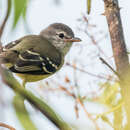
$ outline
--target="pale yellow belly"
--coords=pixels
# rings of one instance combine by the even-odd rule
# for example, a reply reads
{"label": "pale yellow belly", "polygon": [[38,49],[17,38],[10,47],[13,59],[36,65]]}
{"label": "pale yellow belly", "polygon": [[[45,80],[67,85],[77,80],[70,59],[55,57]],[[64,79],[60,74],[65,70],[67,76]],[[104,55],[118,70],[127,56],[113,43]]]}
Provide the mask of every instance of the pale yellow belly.
{"label": "pale yellow belly", "polygon": [[[43,75],[37,75],[25,74],[17,73],[16,75],[20,77],[23,81],[23,84],[26,84],[28,82],[34,82],[45,79],[46,78],[54,74],[55,73]],[[13,65],[12,64],[8,64],[10,63],[6,64],[6,67],[9,68]],[[64,62],[64,60],[63,60],[61,65],[59,67],[57,71],[56,72],[61,68]]]}
{"label": "pale yellow belly", "polygon": [[23,80],[25,81],[23,82],[34,82],[45,79],[46,78],[50,76],[52,74],[44,75],[38,75],[24,74],[15,74],[18,76]]}
{"label": "pale yellow belly", "polygon": [[[26,74],[16,73],[17,76],[21,78],[24,82],[34,82],[45,79],[46,78],[50,76],[51,75],[53,74],[43,75],[36,75]],[[12,67],[12,64],[10,63],[8,63],[4,65],[8,68]]]}

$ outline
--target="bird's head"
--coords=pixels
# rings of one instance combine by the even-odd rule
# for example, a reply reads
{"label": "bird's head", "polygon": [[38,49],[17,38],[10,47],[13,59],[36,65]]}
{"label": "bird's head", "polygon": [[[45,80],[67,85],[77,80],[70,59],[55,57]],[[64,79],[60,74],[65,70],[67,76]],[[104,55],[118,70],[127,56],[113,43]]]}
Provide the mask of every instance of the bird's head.
{"label": "bird's head", "polygon": [[62,52],[63,52],[64,56],[67,53],[72,45],[73,42],[79,42],[82,40],[79,38],[75,37],[73,32],[71,28],[64,24],[60,23],[56,23],[52,24],[42,31],[41,31],[40,35],[47,39],[52,44],[58,49]]}

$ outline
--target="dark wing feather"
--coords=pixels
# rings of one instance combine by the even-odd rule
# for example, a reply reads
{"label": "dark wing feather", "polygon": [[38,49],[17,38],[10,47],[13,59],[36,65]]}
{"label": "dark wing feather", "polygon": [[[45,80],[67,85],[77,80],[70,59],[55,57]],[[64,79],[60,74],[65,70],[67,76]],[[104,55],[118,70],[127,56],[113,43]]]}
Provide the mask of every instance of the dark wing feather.
{"label": "dark wing feather", "polygon": [[[2,57],[7,64],[8,62],[12,64],[11,68],[9,68],[12,72],[16,73],[31,74],[37,75],[38,74],[51,74],[57,71],[61,66],[63,62],[63,59],[60,52],[45,38],[42,37],[38,35],[29,35],[10,43],[3,48],[2,56],[0,58]],[[5,54],[7,55],[4,55]]]}
{"label": "dark wing feather", "polygon": [[47,57],[41,56],[40,55],[40,54],[33,51],[33,49],[29,49],[31,50],[26,50],[26,51],[20,54],[19,54],[16,64],[14,64],[14,66],[10,68],[11,71],[16,73],[31,74],[35,75],[42,74],[50,74],[56,72],[56,71],[60,65],[61,64],[58,64],[52,60]]}

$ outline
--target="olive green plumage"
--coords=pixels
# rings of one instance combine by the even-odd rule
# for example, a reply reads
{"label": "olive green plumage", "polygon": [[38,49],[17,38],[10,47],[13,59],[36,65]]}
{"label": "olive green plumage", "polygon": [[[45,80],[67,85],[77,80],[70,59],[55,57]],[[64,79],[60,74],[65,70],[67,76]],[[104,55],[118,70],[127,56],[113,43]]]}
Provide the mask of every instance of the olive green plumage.
{"label": "olive green plumage", "polygon": [[75,38],[74,35],[73,31],[66,25],[59,23],[54,23],[56,24],[52,24],[41,32],[40,35],[28,35],[6,45],[3,49],[0,55],[0,59],[1,63],[5,64],[9,70],[13,72],[18,74],[24,81],[24,83],[37,81],[45,78],[53,74],[59,70],[62,66],[64,62],[64,58],[67,53],[71,47],[73,42],[79,42],[80,40],[79,38]]}

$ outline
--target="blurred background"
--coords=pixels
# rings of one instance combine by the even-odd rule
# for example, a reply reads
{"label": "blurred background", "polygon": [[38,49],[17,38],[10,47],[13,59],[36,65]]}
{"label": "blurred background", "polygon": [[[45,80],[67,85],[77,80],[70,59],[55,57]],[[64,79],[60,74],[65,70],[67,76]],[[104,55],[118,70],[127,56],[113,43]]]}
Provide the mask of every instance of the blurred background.
{"label": "blurred background", "polygon": [[[4,45],[11,41],[15,40],[25,35],[32,34],[39,34],[40,31],[45,28],[50,24],[55,22],[62,23],[66,24],[72,28],[75,33],[75,35],[81,38],[83,42],[75,43],[66,58],[64,67],[58,72],[52,76],[42,81],[34,83],[28,83],[26,89],[32,92],[42,100],[43,97],[51,107],[69,124],[76,130],[113,130],[112,125],[113,117],[112,113],[105,115],[105,118],[99,117],[97,116],[111,108],[116,101],[111,102],[111,98],[116,94],[120,97],[118,93],[118,86],[119,86],[116,82],[117,78],[109,68],[103,64],[99,58],[100,57],[104,58],[113,68],[115,68],[112,51],[108,28],[105,16],[103,15],[104,11],[104,4],[102,0],[92,0],[91,12],[88,16],[87,11],[87,0],[29,0],[26,6],[25,16],[20,15],[17,21],[14,16],[16,12],[15,7],[15,3],[13,6],[8,20],[4,31],[2,37],[3,46]],[[1,81],[0,90],[0,121],[12,126],[18,130],[22,130],[24,129],[20,122],[15,113],[15,109],[12,103],[13,98],[15,94],[12,90],[5,85]],[[37,110],[32,107],[26,100],[25,105],[30,117],[38,130],[57,130],[57,128],[44,116]],[[130,18],[128,14],[130,11],[129,4],[130,2],[127,0],[118,0],[121,8],[121,15],[128,52],[130,47],[130,39],[129,37],[130,31],[128,27],[130,27]],[[7,2],[4,0],[0,0],[0,24],[5,16],[7,8]],[[0,130],[4,130],[5,128],[0,127]],[[111,88],[116,86],[116,90]],[[105,92],[110,92],[109,95]],[[17,0],[12,0],[14,2]],[[21,1],[19,5],[20,7]],[[16,78],[20,81],[20,79]]]}

